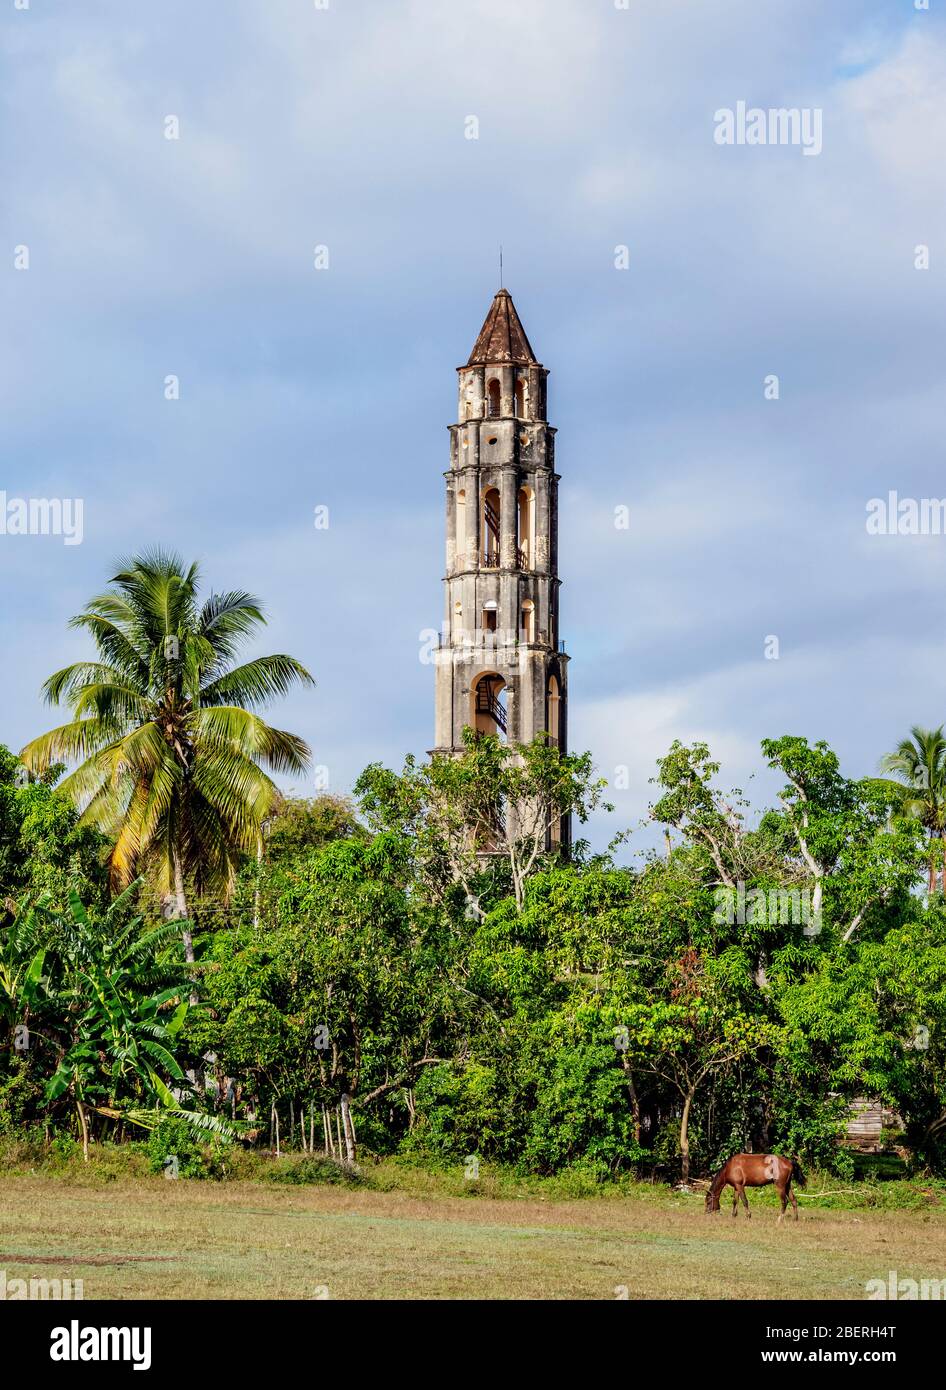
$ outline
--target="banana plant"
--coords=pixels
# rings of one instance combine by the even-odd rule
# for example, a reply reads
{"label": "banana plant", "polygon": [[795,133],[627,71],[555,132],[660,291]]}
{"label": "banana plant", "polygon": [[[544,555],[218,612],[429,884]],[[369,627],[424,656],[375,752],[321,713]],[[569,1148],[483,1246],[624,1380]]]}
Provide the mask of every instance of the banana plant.
{"label": "banana plant", "polygon": [[70,1033],[45,1091],[50,1102],[67,1096],[75,1103],[86,1159],[89,1151],[89,1109],[120,1114],[123,1103],[134,1109],[154,1107],[176,1108],[179,1104],[168,1082],[185,1083],[185,1076],[173,1052],[189,1008],[187,979],[183,967],[159,959],[165,946],[176,939],[180,924],[173,921],[143,931],[140,916],[116,930],[115,921],[131,889],[117,899],[101,923],[92,921],[76,894],[70,894],[70,915],[63,945],[63,983],[55,1001],[69,1021]]}
{"label": "banana plant", "polygon": [[34,908],[30,903],[12,904],[8,905],[12,914],[10,922],[0,928],[0,1019],[9,1047],[24,1051],[30,1017],[44,995],[44,971],[47,949],[41,939]]}

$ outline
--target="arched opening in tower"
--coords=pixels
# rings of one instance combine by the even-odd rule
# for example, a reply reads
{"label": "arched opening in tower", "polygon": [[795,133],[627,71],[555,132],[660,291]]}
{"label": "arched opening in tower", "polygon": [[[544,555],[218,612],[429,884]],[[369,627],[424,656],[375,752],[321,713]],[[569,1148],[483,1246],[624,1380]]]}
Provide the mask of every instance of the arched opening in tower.
{"label": "arched opening in tower", "polygon": [[487,385],[487,412],[488,418],[499,418],[501,413],[501,387],[498,378],[491,378]]}
{"label": "arched opening in tower", "polygon": [[522,377],[516,379],[515,388],[515,413],[518,418],[524,418],[526,413],[525,406],[525,383]]}
{"label": "arched opening in tower", "polygon": [[456,554],[462,565],[466,556],[466,496],[465,489],[460,489],[456,496],[456,529],[455,550]]}
{"label": "arched opening in tower", "polygon": [[523,601],[521,609],[520,626],[520,640],[528,644],[535,643],[535,606],[532,600],[527,599]]}
{"label": "arched opening in tower", "polygon": [[487,672],[478,677],[472,688],[472,714],[471,725],[478,736],[490,735],[499,737],[501,741],[505,742],[508,726],[506,700],[506,684],[501,676],[493,672]]}
{"label": "arched opening in tower", "polygon": [[483,544],[483,563],[485,568],[498,568],[500,556],[501,501],[498,489],[492,487],[485,490],[483,497],[483,524],[482,528]]}
{"label": "arched opening in tower", "polygon": [[534,494],[531,487],[525,485],[519,489],[517,496],[518,567],[522,569],[531,569],[534,550]]}
{"label": "arched opening in tower", "polygon": [[556,677],[551,675],[548,682],[547,705],[547,731],[550,744],[556,748],[560,746],[560,698],[559,685]]}

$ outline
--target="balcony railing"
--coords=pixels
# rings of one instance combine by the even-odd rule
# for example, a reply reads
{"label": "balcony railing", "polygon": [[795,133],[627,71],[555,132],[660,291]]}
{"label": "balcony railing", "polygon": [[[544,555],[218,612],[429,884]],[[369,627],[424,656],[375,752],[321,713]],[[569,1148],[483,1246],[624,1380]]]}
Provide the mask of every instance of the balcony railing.
{"label": "balcony railing", "polygon": [[[481,567],[488,569],[500,569],[500,554],[498,550],[485,552],[481,558]],[[516,567],[521,570],[530,571],[532,567],[529,559],[528,552],[518,547],[516,553]]]}

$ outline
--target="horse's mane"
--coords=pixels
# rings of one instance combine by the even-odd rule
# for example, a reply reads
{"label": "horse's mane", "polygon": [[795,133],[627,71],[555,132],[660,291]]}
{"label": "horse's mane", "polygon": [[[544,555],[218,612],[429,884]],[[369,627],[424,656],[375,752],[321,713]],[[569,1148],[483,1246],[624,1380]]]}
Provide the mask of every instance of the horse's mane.
{"label": "horse's mane", "polygon": [[713,1196],[717,1196],[722,1189],[724,1185],[722,1180],[725,1169],[728,1165],[728,1159],[727,1163],[723,1165],[713,1177],[710,1186],[710,1192]]}

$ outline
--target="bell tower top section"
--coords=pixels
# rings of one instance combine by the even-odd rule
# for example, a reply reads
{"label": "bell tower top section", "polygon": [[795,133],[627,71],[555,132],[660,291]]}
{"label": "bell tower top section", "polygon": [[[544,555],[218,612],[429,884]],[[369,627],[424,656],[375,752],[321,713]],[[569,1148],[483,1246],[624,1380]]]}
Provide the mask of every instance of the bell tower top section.
{"label": "bell tower top section", "polygon": [[496,295],[468,360],[466,366],[513,364],[540,365],[535,356],[508,290],[502,288]]}
{"label": "bell tower top section", "polygon": [[494,299],[466,364],[458,368],[459,382],[458,420],[460,424],[477,420],[501,420],[527,422],[544,422],[546,418],[546,370],[537,360],[508,290],[500,289]]}

